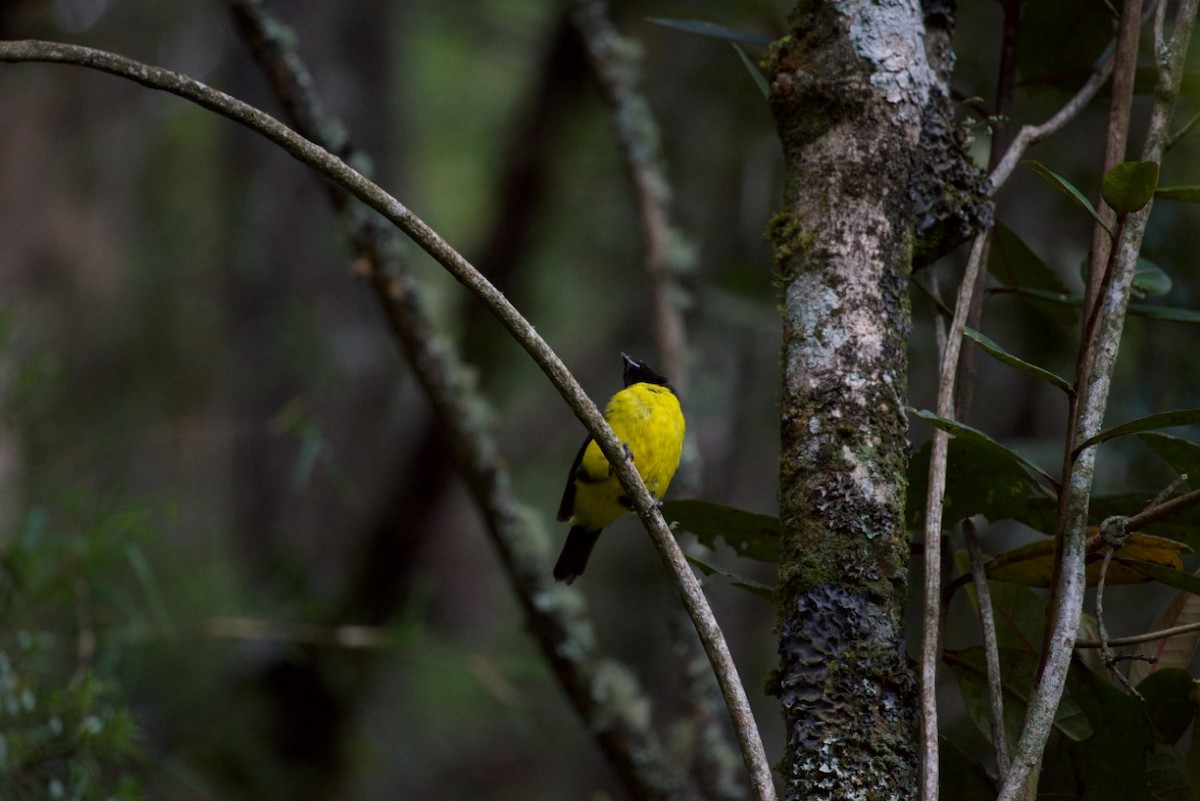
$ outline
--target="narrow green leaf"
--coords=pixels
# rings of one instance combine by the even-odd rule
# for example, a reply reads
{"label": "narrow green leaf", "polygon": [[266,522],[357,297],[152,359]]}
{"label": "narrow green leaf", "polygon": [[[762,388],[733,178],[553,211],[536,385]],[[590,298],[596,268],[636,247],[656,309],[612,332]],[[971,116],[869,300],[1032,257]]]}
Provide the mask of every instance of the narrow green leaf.
{"label": "narrow green leaf", "polygon": [[[989,581],[998,647],[1024,651],[1036,655],[1040,650],[1046,618],[1046,602],[1044,597],[1028,587],[997,581]],[[955,561],[960,575],[968,575],[971,571],[969,553],[964,549],[955,552]],[[973,581],[964,586],[974,614],[978,614],[977,592]]]}
{"label": "narrow green leaf", "polygon": [[1145,304],[1129,304],[1127,311],[1131,315],[1168,322],[1176,322],[1196,325],[1200,324],[1200,310]]}
{"label": "narrow green leaf", "polygon": [[[1023,289],[1038,290],[1067,295],[1068,289],[1055,272],[1013,231],[998,220],[992,233],[992,246],[989,250],[988,271],[1001,283],[1009,287]],[[1078,314],[1072,309],[1064,308],[1061,304],[1036,300],[1031,304],[1060,324],[1069,327],[1076,326]]]}
{"label": "narrow green leaf", "polygon": [[[1189,787],[1184,755],[1171,745],[1158,743],[1151,752],[1146,753],[1144,773],[1147,788],[1153,801],[1195,801]],[[1190,704],[1185,704],[1182,709],[1190,725],[1192,713]]]}
{"label": "narrow green leaf", "polygon": [[770,93],[770,88],[768,83],[760,68],[746,53],[741,46],[736,43],[731,43],[745,67],[749,72],[751,76],[763,97],[769,99]]}
{"label": "narrow green leaf", "polygon": [[1200,203],[1200,186],[1174,186],[1170,187],[1160,187],[1155,190],[1155,196],[1161,199],[1190,203]]}
{"label": "narrow green leaf", "polygon": [[1095,445],[1116,437],[1178,426],[1200,424],[1200,409],[1187,409],[1155,414],[1126,423],[1100,433],[1081,444],[1077,450]]}
{"label": "narrow green leaf", "polygon": [[1200,487],[1200,444],[1187,439],[1157,432],[1147,432],[1137,435],[1138,439],[1160,458],[1178,475],[1188,475],[1187,487]]}
{"label": "narrow green leaf", "polygon": [[1077,664],[1072,664],[1067,676],[1067,694],[1083,712],[1095,734],[1080,742],[1069,743],[1069,748],[1079,767],[1080,797],[1100,801],[1150,801],[1145,779],[1146,761],[1145,755],[1152,750],[1154,739],[1153,730],[1138,701],[1121,691],[1108,679]]}
{"label": "narrow green leaf", "polygon": [[[1156,320],[1189,324],[1200,324],[1200,310],[1158,305],[1130,303],[1127,308],[1127,314]],[[1004,291],[1049,302],[1078,308],[1083,305],[1081,296],[1034,289],[1013,288]]]}
{"label": "narrow green leaf", "polygon": [[1021,465],[1047,481],[1052,486],[1058,487],[1058,482],[1047,472],[1016,451],[1000,443],[982,431],[961,423],[943,418],[930,411],[907,407],[910,414],[932,426],[958,437],[964,438],[986,447],[994,452],[1005,455],[1014,462]]}
{"label": "narrow green leaf", "polygon": [[968,327],[964,331],[964,335],[978,343],[984,351],[999,361],[1028,374],[1037,379],[1051,384],[1063,390],[1069,395],[1073,393],[1071,385],[1065,380],[1052,372],[1027,362],[1006,351],[998,344],[982,333]]}
{"label": "narrow green leaf", "polygon": [[1155,162],[1143,161],[1141,162],[1123,162],[1114,166],[1104,175],[1102,183],[1102,196],[1107,204],[1119,215],[1126,215],[1137,211],[1144,207],[1152,198],[1159,179],[1159,165]]}
{"label": "narrow green leaf", "polygon": [[[942,658],[950,667],[958,682],[968,714],[985,737],[991,740],[990,709],[987,696],[985,659],[982,648],[977,647],[958,651],[946,650]],[[1037,672],[1037,655],[1032,653],[1002,649],[1000,653],[1002,681],[1005,702],[1004,717],[1005,729],[1014,744],[1019,736],[1029,697],[1029,689]],[[1070,697],[1064,696],[1055,715],[1054,727],[1069,740],[1079,742],[1093,735],[1093,727]]]}
{"label": "narrow green leaf", "polygon": [[689,33],[757,46],[767,46],[776,40],[772,37],[745,31],[741,31],[703,20],[648,17],[647,21],[663,26],[685,31]]}
{"label": "narrow green leaf", "polygon": [[774,601],[774,588],[759,581],[735,574],[720,567],[694,554],[685,554],[685,558],[693,565],[699,569],[706,575],[719,575],[730,580],[731,584],[746,590],[769,601]]}
{"label": "narrow green leaf", "polygon": [[[947,453],[948,466],[943,505],[944,519],[952,521],[980,514],[991,521],[1027,517],[1030,505],[1049,498],[1047,491],[1020,462],[1014,460],[1007,454],[965,438],[955,437],[949,443]],[[907,522],[910,529],[923,529],[926,502],[931,445],[926,442],[911,459],[908,471]]]}
{"label": "narrow green leaf", "polygon": [[1064,178],[1035,160],[1026,160],[1021,163],[1028,167],[1052,186],[1067,195],[1078,205],[1085,210],[1113,237],[1113,232],[1105,223],[1089,200],[1072,184]]}
{"label": "narrow green leaf", "polygon": [[1195,595],[1200,595],[1200,577],[1191,574],[1153,563],[1133,560],[1128,560],[1123,563],[1129,567],[1140,572],[1161,584]]}
{"label": "narrow green leaf", "polygon": [[161,588],[147,559],[138,545],[131,543],[125,547],[125,555],[140,585],[155,624],[160,632],[172,638],[176,633],[176,628],[167,607]]}
{"label": "narrow green leaf", "polygon": [[1164,270],[1149,260],[1138,256],[1131,288],[1132,296],[1139,299],[1147,297],[1159,297],[1164,296],[1170,292],[1173,286],[1172,279]]}
{"label": "narrow green leaf", "polygon": [[716,548],[718,540],[724,540],[740,557],[775,563],[779,562],[780,521],[776,517],[748,512],[740,509],[704,501],[690,500],[664,502],[661,509],[666,519],[682,530],[693,533],[703,545],[712,549]]}
{"label": "narrow green leaf", "polygon": [[1192,677],[1185,668],[1163,668],[1152,674],[1138,684],[1137,688],[1146,700],[1144,708],[1154,727],[1164,742],[1174,744],[1184,735],[1192,720],[1192,710],[1188,698],[1194,684]]}
{"label": "narrow green leaf", "polygon": [[967,755],[960,745],[954,738],[939,735],[939,790],[942,796],[957,801],[994,801],[995,797],[993,781],[988,772],[976,758]]}

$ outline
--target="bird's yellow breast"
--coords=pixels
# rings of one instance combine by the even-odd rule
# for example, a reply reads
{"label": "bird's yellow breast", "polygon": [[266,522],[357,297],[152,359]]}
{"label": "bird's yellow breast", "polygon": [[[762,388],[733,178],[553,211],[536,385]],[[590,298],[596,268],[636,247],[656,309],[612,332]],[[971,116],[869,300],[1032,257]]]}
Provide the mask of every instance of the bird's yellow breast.
{"label": "bird's yellow breast", "polygon": [[[666,492],[680,461],[686,426],[678,398],[669,388],[655,384],[637,383],[616,393],[606,407],[605,416],[620,441],[625,444],[641,477],[654,497],[661,498]],[[601,529],[629,510],[628,501],[599,446],[593,440],[585,449],[577,475],[572,523],[591,529]]]}

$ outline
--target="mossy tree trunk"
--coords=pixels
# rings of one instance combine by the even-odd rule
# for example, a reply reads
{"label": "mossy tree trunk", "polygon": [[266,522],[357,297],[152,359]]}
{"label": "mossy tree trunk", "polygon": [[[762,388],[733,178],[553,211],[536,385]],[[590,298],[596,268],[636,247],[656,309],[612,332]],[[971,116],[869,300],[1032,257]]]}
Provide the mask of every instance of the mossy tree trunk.
{"label": "mossy tree trunk", "polygon": [[[784,536],[778,612],[781,657],[777,685],[787,728],[787,750],[782,766],[786,798],[913,798],[918,786],[916,683],[905,653],[902,619],[910,552],[903,514],[908,452],[905,407],[907,379],[906,339],[910,324],[907,287],[920,227],[927,223],[928,150],[940,148],[963,176],[972,172],[947,142],[945,65],[931,65],[926,53],[926,19],[918,0],[802,1],[790,18],[791,34],[776,44],[770,57],[771,102],[786,156],[785,205],[772,222],[784,327],[780,497]],[[950,16],[942,8],[937,15],[938,42],[944,42]]]}

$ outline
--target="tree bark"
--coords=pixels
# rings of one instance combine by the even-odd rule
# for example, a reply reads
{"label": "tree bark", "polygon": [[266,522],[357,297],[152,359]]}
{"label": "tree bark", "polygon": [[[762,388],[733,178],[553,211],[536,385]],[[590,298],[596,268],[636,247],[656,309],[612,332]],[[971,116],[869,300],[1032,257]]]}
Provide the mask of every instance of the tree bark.
{"label": "tree bark", "polygon": [[787,739],[782,771],[787,799],[907,798],[918,788],[915,681],[905,653],[902,618],[910,549],[903,516],[906,485],[906,338],[911,324],[907,286],[931,174],[928,152],[951,161],[960,174],[973,174],[959,151],[942,141],[926,145],[932,115],[945,122],[946,81],[926,58],[924,13],[918,0],[801,1],[789,20],[791,33],[774,46],[770,62],[771,102],[785,154],[784,206],[771,223],[784,325],[780,497],[784,535],[778,599],[780,665],[774,688],[783,706]]}

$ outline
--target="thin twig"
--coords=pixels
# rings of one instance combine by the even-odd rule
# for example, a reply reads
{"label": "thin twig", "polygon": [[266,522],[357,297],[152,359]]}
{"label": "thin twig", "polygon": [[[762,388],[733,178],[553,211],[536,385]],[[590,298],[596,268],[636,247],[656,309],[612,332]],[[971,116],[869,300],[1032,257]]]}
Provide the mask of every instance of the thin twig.
{"label": "thin twig", "polygon": [[1170,515],[1192,506],[1200,502],[1200,488],[1173,499],[1159,503],[1129,518],[1129,526],[1133,529],[1140,529]]}
{"label": "thin twig", "polygon": [[[940,637],[941,559],[942,500],[944,496],[949,435],[939,429],[934,431],[930,461],[923,548],[925,575],[923,599],[923,628],[920,663],[921,707],[922,798],[926,801],[935,801],[938,797],[938,738],[936,684]],[[937,415],[950,418],[954,415],[954,387],[965,322],[978,273],[981,269],[989,233],[985,231],[976,235],[956,303],[941,362],[937,403]]]}
{"label": "thin twig", "polygon": [[286,150],[293,157],[346,189],[392,222],[480,299],[538,364],[586,428],[612,466],[632,506],[645,525],[675,583],[676,589],[700,636],[724,694],[759,799],[775,798],[770,769],[745,691],[720,628],[691,569],[654,500],[631,462],[625,459],[622,446],[596,406],[549,345],[503,294],[418,216],[355,169],[260,110],[183,75],[92,48],[52,42],[25,40],[0,42],[0,61],[65,63],[91,68],[132,80],[144,86],[173,93],[254,130]]}
{"label": "thin twig", "polygon": [[1123,686],[1133,695],[1140,700],[1145,700],[1132,685],[1124,674],[1117,667],[1122,658],[1114,655],[1111,651],[1105,619],[1103,603],[1107,571],[1114,554],[1125,542],[1131,531],[1128,525],[1128,518],[1117,516],[1106,519],[1100,528],[1104,546],[1104,556],[1100,566],[1095,599],[1095,606],[1099,640],[1101,644],[1101,655],[1106,668],[1115,675]]}
{"label": "thin twig", "polygon": [[1003,685],[998,646],[998,641],[988,579],[981,549],[972,519],[968,518],[963,521],[963,529],[970,559],[972,576],[975,589],[984,647],[987,673],[988,694],[992,733],[999,780],[1003,781],[1010,768],[1011,762],[1004,719],[1004,706]]}
{"label": "thin twig", "polygon": [[1004,156],[989,176],[993,187],[993,193],[1006,182],[1028,148],[1034,144],[1045,139],[1060,130],[1077,116],[1087,105],[1111,75],[1113,68],[1113,60],[1110,54],[1099,64],[1082,87],[1076,93],[1056,114],[1044,123],[1035,126],[1027,125],[1022,127],[1009,146]]}
{"label": "thin twig", "polygon": [[[1115,647],[1138,644],[1165,639],[1184,634],[1200,631],[1200,621],[1140,634],[1108,639],[1108,646]],[[1101,640],[1078,640],[1075,645],[1076,649],[1101,649]]]}

